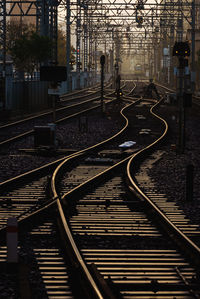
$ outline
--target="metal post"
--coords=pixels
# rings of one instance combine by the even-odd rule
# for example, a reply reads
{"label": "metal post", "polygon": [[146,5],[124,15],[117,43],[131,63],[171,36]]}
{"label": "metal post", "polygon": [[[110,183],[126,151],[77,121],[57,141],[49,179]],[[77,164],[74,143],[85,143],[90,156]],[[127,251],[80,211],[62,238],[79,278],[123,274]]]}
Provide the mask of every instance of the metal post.
{"label": "metal post", "polygon": [[119,69],[118,60],[115,64],[115,90],[117,87],[116,80],[118,77],[119,73]]}
{"label": "metal post", "polygon": [[2,79],[2,84],[3,94],[1,94],[2,100],[2,109],[4,110],[6,107],[6,0],[3,0],[1,4],[0,5],[0,45],[1,43],[3,45],[2,50],[2,63],[3,61],[2,70],[2,76],[1,81]]}
{"label": "metal post", "polygon": [[95,35],[95,39],[94,40],[95,44],[94,49],[94,58],[95,72],[94,76],[95,78],[95,84],[97,80],[97,42],[96,33]]}
{"label": "metal post", "polygon": [[88,72],[87,71],[88,67],[88,6],[89,5],[85,4],[84,9],[84,71]]}
{"label": "metal post", "polygon": [[174,85],[174,80],[173,65],[174,67],[173,61],[172,50],[174,43],[174,25],[171,25],[170,28],[170,49],[169,47],[170,51],[169,50],[170,54],[169,52],[170,62],[170,71],[169,82],[171,87],[175,86]]}
{"label": "metal post", "polygon": [[153,71],[153,75],[154,81],[156,79],[157,75],[157,58],[156,60],[157,54],[156,39],[155,37],[153,44],[153,58],[154,56],[153,62],[154,60],[153,66],[154,66]]}
{"label": "metal post", "polygon": [[[93,61],[92,60],[93,53],[92,52],[92,29],[91,18],[89,18],[89,74],[90,78],[91,79],[92,65]],[[90,79],[89,84],[91,85],[91,81]]]}
{"label": "metal post", "polygon": [[113,77],[113,50],[110,50],[110,70],[109,71],[112,77]]}
{"label": "metal post", "polygon": [[104,79],[104,65],[101,65],[101,111],[103,114],[103,93],[104,81],[103,83]]}
{"label": "metal post", "polygon": [[54,95],[52,96],[53,100],[52,98],[53,102],[52,104],[53,106],[53,122],[55,125],[56,119],[56,95]]}
{"label": "metal post", "polygon": [[186,200],[190,202],[193,200],[193,176],[194,166],[192,164],[188,164],[190,165],[187,165],[186,172]]}
{"label": "metal post", "polygon": [[67,90],[70,91],[71,91],[72,88],[71,83],[71,71],[70,62],[71,44],[71,25],[70,18],[71,14],[70,5],[70,0],[67,0],[66,5],[67,12],[66,23],[67,27],[66,29],[67,33],[66,42],[66,59],[67,77]]}
{"label": "metal post", "polygon": [[48,6],[46,1],[44,0],[42,0],[42,7],[41,12],[42,10],[41,23],[41,27],[40,29],[41,35],[45,36],[49,36],[49,6]]}
{"label": "metal post", "polygon": [[7,221],[7,232],[6,236],[7,250],[7,262],[10,263],[17,263],[18,261],[18,247],[17,249],[18,243],[18,227],[17,218],[15,217],[9,217]]}
{"label": "metal post", "polygon": [[184,152],[185,136],[185,110],[183,102],[183,90],[184,76],[184,72],[183,57],[179,57],[179,68],[178,84],[179,84],[178,88],[178,92],[179,110],[179,145],[178,143],[179,152],[180,154]]}
{"label": "metal post", "polygon": [[103,55],[100,57],[101,69],[101,113],[105,112],[102,110],[104,110],[103,107],[103,97],[104,81],[104,71],[105,59],[105,55]]}
{"label": "metal post", "polygon": [[195,90],[195,76],[196,78],[195,69],[195,0],[193,0],[192,3],[192,63],[191,67],[192,65],[191,74],[191,87],[193,93]]}
{"label": "metal post", "polygon": [[80,41],[81,25],[81,11],[80,0],[77,0],[77,14],[76,33],[76,62],[77,78],[77,88],[80,89]]}
{"label": "metal post", "polygon": [[55,65],[57,65],[57,10],[58,2],[52,2],[52,3],[49,7],[49,11],[50,17],[49,15],[50,23],[50,37],[53,43],[52,52],[51,63]]}

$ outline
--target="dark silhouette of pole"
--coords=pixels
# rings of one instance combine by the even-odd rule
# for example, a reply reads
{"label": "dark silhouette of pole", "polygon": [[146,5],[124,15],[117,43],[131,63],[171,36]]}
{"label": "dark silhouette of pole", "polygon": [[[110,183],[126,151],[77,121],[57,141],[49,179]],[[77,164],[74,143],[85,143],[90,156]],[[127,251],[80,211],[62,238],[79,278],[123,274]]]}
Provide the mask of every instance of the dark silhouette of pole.
{"label": "dark silhouette of pole", "polygon": [[104,89],[103,91],[104,87],[104,71],[105,59],[105,55],[103,55],[100,57],[101,69],[101,111],[103,114],[103,95]]}
{"label": "dark silhouette of pole", "polygon": [[179,88],[178,92],[179,108],[179,152],[182,154],[184,152],[185,136],[185,111],[183,101],[183,93],[184,75],[184,71],[183,58],[181,57],[179,57]]}
{"label": "dark silhouette of pole", "polygon": [[192,55],[191,72],[191,82],[192,92],[196,91],[195,90],[195,75],[196,77],[195,70],[195,0],[193,0],[192,3],[192,12],[191,10],[192,16],[192,25],[191,23],[192,27]]}
{"label": "dark silhouette of pole", "polygon": [[181,155],[184,151],[185,143],[185,111],[187,96],[187,94],[184,89],[186,89],[185,82],[186,84],[185,75],[185,67],[188,66],[188,59],[187,59],[190,55],[190,48],[188,43],[186,42],[176,42],[173,48],[173,56],[174,56],[178,57],[179,61],[178,71],[178,85],[177,96],[179,108],[179,140],[178,144],[179,148],[179,152]]}
{"label": "dark silhouette of pole", "polygon": [[192,164],[188,164],[190,165],[187,165],[186,172],[186,201],[190,202],[193,201],[193,178],[194,166]]}
{"label": "dark silhouette of pole", "polygon": [[67,32],[66,43],[66,58],[67,76],[67,90],[70,91],[71,91],[71,70],[70,61],[71,43],[71,25],[70,18],[71,14],[70,5],[70,0],[67,0],[66,3],[67,14],[66,21]]}

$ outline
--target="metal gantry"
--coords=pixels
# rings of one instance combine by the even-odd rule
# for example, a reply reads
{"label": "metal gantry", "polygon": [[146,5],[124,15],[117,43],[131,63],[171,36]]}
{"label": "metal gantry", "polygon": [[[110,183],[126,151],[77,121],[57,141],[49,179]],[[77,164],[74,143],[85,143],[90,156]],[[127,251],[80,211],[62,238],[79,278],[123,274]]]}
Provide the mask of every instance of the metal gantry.
{"label": "metal gantry", "polygon": [[0,3],[0,44],[2,49],[3,63],[5,69],[6,51],[6,29],[7,17],[36,17],[36,26],[38,31],[41,35],[45,35],[49,36],[52,40],[54,46],[52,54],[52,62],[56,64],[57,58],[56,46],[57,42],[57,8],[60,2],[61,1],[55,0],[42,0],[28,1],[24,0],[22,1],[2,0]]}
{"label": "metal gantry", "polygon": [[[5,39],[6,17],[14,15],[15,7],[20,7],[20,13],[17,15],[26,16],[36,16],[38,30],[45,35],[49,35],[53,40],[55,45],[57,38],[57,25],[58,5],[62,6],[66,9],[67,62],[68,81],[71,81],[70,66],[70,57],[72,37],[72,27],[75,31],[76,63],[76,71],[78,75],[78,85],[80,85],[80,71],[96,71],[98,63],[97,60],[98,52],[104,53],[106,57],[110,55],[109,60],[112,65],[124,54],[139,57],[140,53],[145,54],[150,60],[151,70],[151,74],[158,78],[162,78],[161,68],[165,77],[167,75],[169,83],[172,83],[174,61],[171,55],[173,45],[175,40],[180,40],[184,39],[189,28],[191,32],[192,50],[192,81],[195,82],[195,36],[196,24],[195,19],[200,3],[196,0],[137,0],[133,1],[127,0],[62,0],[61,2],[56,0],[10,1],[2,0],[0,4],[0,37],[2,46],[3,58],[5,51]],[[56,59],[57,55],[55,46],[53,53],[52,63],[56,63]],[[23,8],[23,3],[26,4],[26,9]]]}
{"label": "metal gantry", "polygon": [[0,4],[0,48],[2,52],[2,77],[5,78],[6,64],[6,0],[2,0]]}
{"label": "metal gantry", "polygon": [[[186,33],[184,21],[195,31],[195,17],[194,13],[197,7],[195,1],[177,0],[163,0],[159,1],[139,0],[132,2],[129,0],[71,0],[71,26],[76,26],[76,69],[79,74],[81,64],[83,70],[91,70],[92,66],[94,70],[97,49],[104,53],[106,48],[107,53],[114,53],[114,60],[116,60],[116,55],[120,56],[123,53],[131,53],[134,55],[139,53],[141,49],[146,49],[146,55],[149,50],[151,59],[153,68],[152,72],[156,77],[162,67],[168,78],[169,83],[173,83],[172,76],[174,63],[171,54],[173,45],[175,40],[185,39]],[[119,43],[114,42],[120,33],[120,50],[117,48]],[[163,49],[168,49],[168,52],[163,53]],[[95,51],[91,48],[98,47]],[[192,47],[194,54],[194,44]],[[91,57],[92,51],[94,55]]]}

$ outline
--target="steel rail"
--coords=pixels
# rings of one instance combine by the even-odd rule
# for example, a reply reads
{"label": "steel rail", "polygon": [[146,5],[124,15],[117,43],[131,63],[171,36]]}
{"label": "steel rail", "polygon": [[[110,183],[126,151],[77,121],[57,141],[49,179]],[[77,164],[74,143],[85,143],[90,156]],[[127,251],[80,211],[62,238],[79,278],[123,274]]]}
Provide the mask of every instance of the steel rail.
{"label": "steel rail", "polygon": [[[60,198],[57,192],[56,187],[56,177],[58,177],[60,172],[62,171],[62,167],[70,160],[66,160],[61,163],[57,168],[54,173],[52,178],[52,182],[51,186],[54,197],[55,198],[57,198],[57,201],[59,205],[59,210],[61,214],[62,219],[62,226],[64,227],[67,238],[72,241],[72,245],[71,245],[75,251],[75,254],[78,260],[79,257],[81,263],[84,263],[77,247],[73,239],[73,237],[69,228],[67,219],[65,217],[64,210],[69,208],[68,207],[68,202],[70,206],[70,201],[76,199],[74,198],[78,198],[80,194],[90,186],[98,183],[101,178],[104,178],[112,173],[116,168],[120,167],[129,161],[132,156],[132,154],[129,155],[129,156],[119,162],[116,163],[110,167],[94,176],[91,178],[80,184],[76,187],[66,193]],[[124,116],[126,120],[126,125],[128,125],[128,119]],[[121,112],[123,113],[123,110],[127,108],[128,107],[124,107]],[[132,104],[128,106],[130,107]]]}
{"label": "steel rail", "polygon": [[[163,85],[156,83],[156,85],[160,86],[160,87],[172,92],[176,92],[175,91],[174,89],[171,89]],[[195,101],[194,103],[198,105],[199,107],[200,104],[200,97],[193,95],[192,94],[192,98],[193,98],[199,101],[199,102]]]}
{"label": "steel rail", "polygon": [[[60,210],[61,205],[59,199],[59,198],[52,197],[48,202],[46,202],[45,206],[40,208],[36,211],[35,211],[30,215],[24,217],[26,218],[22,219],[19,219],[18,222],[20,229],[23,229],[23,225],[34,219],[34,217],[39,217],[39,213],[40,214],[46,209],[51,207],[56,204],[57,204],[57,208]],[[11,183],[11,185],[17,181],[22,179],[24,181],[25,176],[27,178],[26,179],[31,176],[37,174],[38,172],[41,173],[41,170],[47,170],[46,168],[50,167],[55,166],[55,163],[58,163],[64,159],[65,158],[62,158],[49,164],[32,171],[27,172],[26,174],[20,175],[17,177],[7,181],[2,184],[0,184],[1,187],[9,186]],[[102,297],[95,283],[93,283],[92,286],[92,293],[94,297],[91,298],[101,298],[103,299],[105,297]],[[90,272],[87,270],[87,266],[85,269],[81,261],[81,256],[78,256],[78,261],[80,262],[85,274],[86,274],[87,279],[93,280],[92,279]],[[115,135],[111,137],[100,143],[100,145],[110,140],[119,134],[115,134]],[[2,237],[2,233],[5,237],[5,233],[6,229],[5,227],[1,229],[0,230],[0,234]],[[68,157],[74,158],[78,156],[79,153],[76,153],[69,156]],[[123,108],[124,109],[129,107],[135,103],[132,103]],[[98,144],[91,147],[89,148],[94,148],[98,146],[99,144]],[[125,128],[119,131],[122,132]],[[126,122],[125,127],[128,126]],[[84,150],[83,150],[79,152],[84,152]]]}
{"label": "steel rail", "polygon": [[[13,185],[15,185],[21,182],[29,179],[33,176],[45,171],[49,171],[55,167],[64,160],[67,158],[65,157],[64,157],[57,160],[46,164],[33,170],[28,171],[24,173],[0,183],[0,191],[4,190],[10,186]],[[69,158],[77,154],[75,153],[73,153],[67,156]]]}
{"label": "steel rail", "polygon": [[[19,184],[22,182],[27,181],[33,177],[33,176],[37,176],[39,173],[44,172],[49,172],[63,161],[66,160],[66,157],[62,157],[62,158],[56,160],[52,162],[46,164],[40,167],[38,167],[35,169],[31,170],[12,178],[2,182],[0,182],[0,191],[4,190],[9,187],[13,185]],[[73,153],[67,156],[67,158],[69,158],[75,155],[80,152],[82,153],[85,149],[75,153]]]}
{"label": "steel rail", "polygon": [[[2,146],[6,144],[8,144],[19,139],[30,136],[31,135],[35,132],[34,131],[33,129],[28,131],[0,142],[0,146]],[[94,110],[100,107],[100,105],[97,105],[91,108],[87,109],[86,109],[68,116],[66,117],[60,118],[60,119],[55,121],[55,123],[59,123],[63,121],[67,120],[76,116],[80,114]],[[66,107],[58,108],[56,111],[56,112],[64,110],[71,108],[75,108],[74,107],[83,105],[100,99],[100,97],[96,97],[94,98],[93,98],[83,102],[74,104]],[[52,114],[52,110],[51,112],[47,112],[43,114],[38,116],[39,117],[49,114]],[[16,123],[22,123],[25,121],[23,120],[19,121]],[[115,92],[112,92],[105,96],[107,96],[111,95]],[[7,127],[15,125],[15,123],[12,124]],[[29,119],[27,119],[27,121],[33,119],[31,118]],[[121,87],[123,88],[125,85]],[[81,96],[80,98],[82,98]],[[35,118],[34,116],[33,118]]]}
{"label": "steel rail", "polygon": [[[107,143],[117,137],[123,132],[125,131],[128,126],[128,120],[124,114],[123,113],[124,110],[130,107],[136,103],[132,103],[124,107],[120,112],[120,113],[125,120],[125,124],[123,128],[117,133],[115,134],[111,137],[97,144],[90,147],[85,150],[82,150],[77,153],[72,157],[65,160],[56,168],[53,174],[51,181],[51,188],[53,196],[53,199],[56,199],[57,203],[58,210],[60,214],[60,218],[61,224],[64,230],[64,233],[66,237],[68,242],[70,242],[70,247],[72,251],[73,258],[77,260],[74,262],[79,264],[79,269],[83,274],[84,278],[88,280],[91,291],[95,297],[93,298],[104,298],[96,284],[87,267],[77,247],[73,238],[66,218],[64,212],[62,202],[65,195],[60,200],[56,186],[57,178],[59,176],[67,162],[68,162],[72,159],[76,158],[81,155],[91,150],[99,148],[103,144]],[[78,186],[80,189],[83,184],[81,184]],[[75,191],[78,188],[74,188]],[[139,99],[137,102],[141,101]],[[98,175],[95,177],[99,177]]]}
{"label": "steel rail", "polygon": [[123,113],[124,110],[131,107],[132,105],[136,104],[142,100],[140,99],[137,100],[137,101],[126,106],[120,111],[120,113],[125,120],[125,124],[123,128],[118,132],[111,137],[99,143],[77,152],[78,153],[76,153],[62,161],[60,165],[56,168],[53,174],[51,184],[52,191],[55,197],[57,198],[58,196],[56,189],[56,177],[61,170],[61,169],[69,160],[70,159],[75,156],[81,155],[85,153],[94,149],[96,149],[112,140],[117,137],[123,132],[127,129],[128,125],[128,120],[124,114]]}
{"label": "steel rail", "polygon": [[[17,125],[17,124],[24,123],[28,121],[42,117],[48,115],[52,114],[52,110],[52,109],[39,114],[30,116],[26,118],[22,119],[12,122],[0,126],[0,130]],[[73,94],[71,94],[71,93],[67,95],[67,94],[60,96],[60,98],[71,96],[74,96],[74,94],[83,92],[88,90],[84,89],[84,90],[79,91]],[[83,98],[89,96],[88,94],[86,95],[85,95],[78,97],[74,99],[62,100],[62,102],[64,102]],[[64,107],[58,108],[57,107],[56,112],[63,110],[69,107],[69,105],[68,107]],[[92,94],[98,93],[100,90],[100,89],[98,90],[93,92]],[[70,107],[74,105],[78,105],[76,104],[74,104],[70,106]]]}
{"label": "steel rail", "polygon": [[[32,129],[28,131],[20,134],[16,136],[10,138],[0,142],[0,146],[2,146],[6,144],[8,144],[19,139],[30,136],[31,135],[34,133],[34,129]],[[55,123],[59,123],[67,120],[76,116],[84,113],[87,112],[94,110],[100,107],[100,105],[95,105],[95,106],[81,111],[73,114],[66,117],[60,118],[60,119],[55,121]],[[73,108],[76,106],[80,106],[97,100],[101,98],[100,97],[96,97],[80,103],[77,103],[67,107],[63,107],[56,110],[57,111],[59,111],[64,110],[69,108]],[[108,96],[113,94],[114,93],[110,93],[110,94],[106,96]],[[53,114],[51,113],[53,112],[49,113],[47,114]]]}
{"label": "steel rail", "polygon": [[[152,202],[150,198],[145,194],[142,191],[137,184],[132,174],[133,168],[133,164],[139,161],[144,158],[144,154],[145,155],[156,146],[159,142],[163,140],[167,133],[168,129],[168,125],[165,120],[153,112],[153,109],[164,99],[162,99],[151,108],[151,112],[155,117],[159,119],[164,123],[165,127],[163,134],[154,142],[143,149],[134,154],[129,161],[127,165],[127,173],[130,185],[130,190],[136,193],[140,199],[145,200],[150,209],[155,212],[158,219],[162,224],[163,228],[174,241],[176,240],[178,246],[183,250],[183,244],[187,255],[191,260],[193,264],[194,262],[194,266],[199,267],[200,265],[200,248],[195,244],[182,232],[171,222],[157,206],[156,204]],[[172,238],[175,237],[175,240]]]}

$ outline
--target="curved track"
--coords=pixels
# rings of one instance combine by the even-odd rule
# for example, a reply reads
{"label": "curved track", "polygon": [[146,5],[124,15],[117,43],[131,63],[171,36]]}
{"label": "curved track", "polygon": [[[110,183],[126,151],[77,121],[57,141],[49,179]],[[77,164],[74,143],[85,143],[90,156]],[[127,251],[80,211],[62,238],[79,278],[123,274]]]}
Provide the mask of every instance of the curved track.
{"label": "curved track", "polygon": [[[66,284],[66,277],[62,277],[63,274],[57,269],[55,263],[52,261],[56,260],[57,250],[54,250],[55,243],[51,250],[52,240],[47,240],[45,242],[46,249],[36,245],[35,250],[31,249],[31,246],[35,244],[36,241],[41,235],[47,239],[47,235],[53,235],[57,234],[55,229],[56,227],[56,219],[50,219],[51,212],[49,212],[47,207],[49,195],[46,191],[48,188],[49,179],[48,175],[52,170],[62,159],[43,167],[39,168],[35,171],[32,171],[26,174],[10,180],[1,184],[1,191],[4,192],[1,197],[1,207],[2,221],[1,225],[5,227],[6,221],[8,217],[13,216],[18,218],[18,221],[20,233],[20,244],[22,244],[20,251],[20,255],[24,261],[24,255],[31,265],[31,263],[26,252],[30,251],[35,253],[31,257],[33,263],[42,259],[43,254],[47,256],[43,259],[47,261],[47,267],[52,267],[52,272],[45,272],[44,276],[45,282],[42,281],[40,276],[39,288],[34,288],[31,280],[31,286],[32,292],[35,292],[36,296],[40,296],[39,294],[44,292],[45,288],[50,288],[52,292],[48,291],[48,296],[55,296],[57,291],[59,297],[62,293],[60,289],[65,289],[63,292],[63,296],[67,296],[66,287],[61,288],[61,284]],[[38,209],[45,205],[44,213],[42,218],[38,217]],[[5,262],[5,247],[2,247],[2,262]],[[50,199],[50,209],[55,206],[55,202]],[[5,228],[1,228],[1,235],[3,236],[5,232]],[[56,217],[54,207],[53,209],[54,217]],[[47,260],[48,251],[49,253],[49,260]],[[27,240],[26,244],[24,244],[23,240]],[[25,225],[27,228],[27,232],[24,228]],[[36,258],[37,254],[39,255],[39,259]],[[60,281],[59,278],[63,278],[61,283]],[[28,182],[24,187],[24,182]],[[37,178],[41,176],[41,180]],[[50,256],[50,252],[52,252],[51,258]],[[37,212],[33,213],[35,209]],[[41,271],[39,275],[42,275]],[[49,283],[50,287],[47,287]]]}
{"label": "curved track", "polygon": [[[99,271],[104,278],[114,297],[131,298],[164,298],[162,297],[171,298],[190,298],[191,295],[198,299],[198,283],[195,279],[196,273],[192,259],[194,252],[189,248],[191,262],[178,248],[176,242],[173,244],[172,240],[163,235],[162,220],[157,223],[149,214],[144,202],[140,202],[136,199],[128,200],[128,195],[121,186],[123,183],[123,177],[115,174],[120,172],[117,168],[125,163],[129,158],[122,161],[110,169],[80,185],[73,190],[69,191],[62,197],[62,202],[58,201],[59,209],[62,216],[62,224],[70,240],[72,237],[69,228],[70,227],[76,241],[83,257],[91,272],[96,273],[95,276],[98,282]],[[161,137],[160,137],[144,150],[151,150],[165,135],[167,130],[167,125],[165,121],[165,130]],[[128,164],[128,170],[129,180],[138,191],[138,187],[134,184],[129,170],[133,157]],[[112,178],[103,183],[99,184],[99,180],[105,180],[105,177],[110,176],[111,169],[114,170],[112,174]],[[152,205],[151,210],[153,216],[157,210],[160,216],[161,214],[158,208]],[[75,244],[73,246],[77,256],[81,256]],[[181,233],[175,237],[180,243]],[[105,289],[101,291],[104,293],[103,297],[108,296]],[[195,259],[199,257],[199,252],[197,250]],[[67,220],[63,217],[67,211]],[[54,196],[57,196],[54,185]],[[86,189],[91,191],[85,195]],[[97,183],[97,188],[93,188]],[[164,220],[166,215],[162,215]],[[57,180],[54,176],[53,181]],[[132,156],[137,156],[137,153]],[[147,216],[143,213],[146,212]]]}
{"label": "curved track", "polygon": [[[44,208],[35,212],[30,217],[24,214],[18,224],[21,231],[20,246],[20,255],[23,261],[35,265],[31,274],[29,291],[39,298],[58,298],[62,297],[94,298],[198,298],[199,294],[197,275],[195,264],[199,257],[199,248],[191,250],[191,242],[176,230],[178,234],[173,233],[173,237],[177,242],[169,238],[166,232],[172,235],[175,224],[170,227],[171,223],[165,223],[166,216],[162,214],[157,206],[153,205],[149,206],[146,202],[146,197],[142,194],[133,177],[135,169],[139,169],[138,155],[143,160],[147,152],[153,150],[157,143],[163,139],[167,131],[167,124],[153,113],[153,117],[149,115],[149,109],[152,105],[152,101],[136,101],[129,96],[123,96],[128,101],[135,101],[125,107],[121,113],[125,112],[123,129],[112,138],[60,160],[48,166],[40,182],[45,187],[42,192],[38,187],[38,195]],[[118,145],[124,141],[137,137],[136,148],[119,150]],[[48,208],[46,207],[49,196],[50,179],[47,175],[58,165],[51,179],[52,194]],[[59,245],[58,228],[65,245],[62,250]],[[14,202],[8,198],[4,203],[12,208]],[[35,197],[25,196],[26,205],[29,199],[39,201]],[[128,161],[128,180],[124,173]],[[19,198],[11,192],[11,198],[15,198],[18,204]],[[5,185],[4,189],[13,184],[12,180]],[[33,194],[32,187],[28,182],[28,188]],[[183,243],[187,256],[181,249]],[[59,215],[58,227],[55,222]],[[78,283],[80,292],[76,292]],[[26,252],[31,252],[29,258]],[[37,173],[42,173],[40,168]],[[157,211],[160,216],[156,217]],[[162,125],[158,125],[161,120]]]}

